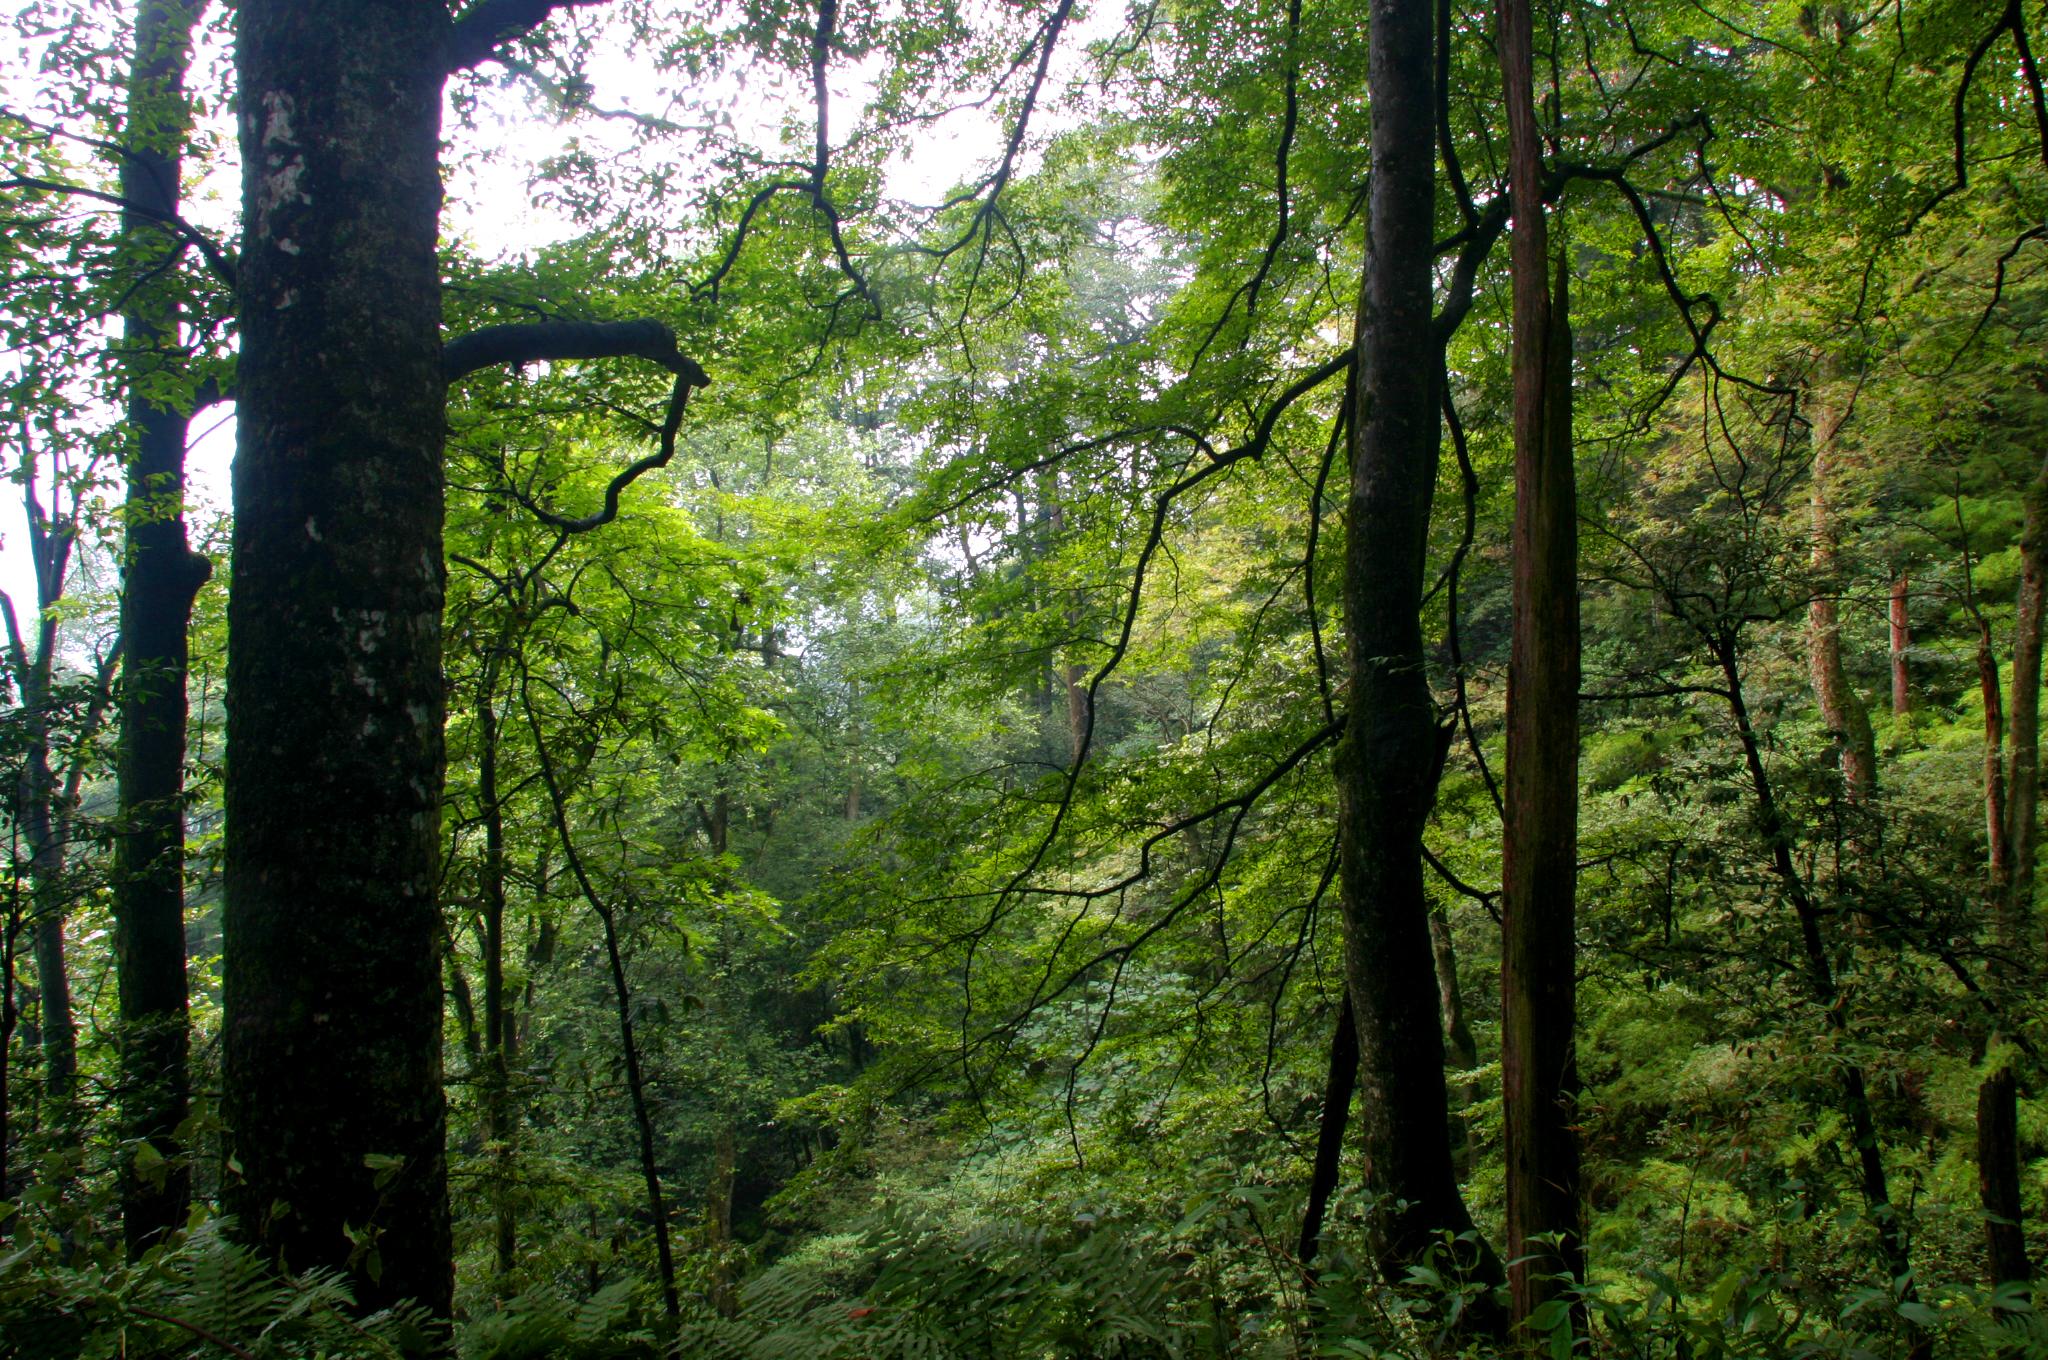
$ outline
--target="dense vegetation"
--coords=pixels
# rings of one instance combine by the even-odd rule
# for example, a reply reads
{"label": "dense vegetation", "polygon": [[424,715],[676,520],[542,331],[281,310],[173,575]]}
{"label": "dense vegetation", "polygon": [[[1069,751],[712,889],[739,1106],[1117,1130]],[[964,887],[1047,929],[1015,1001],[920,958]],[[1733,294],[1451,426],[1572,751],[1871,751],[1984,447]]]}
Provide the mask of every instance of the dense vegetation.
{"label": "dense vegetation", "polygon": [[[1125,13],[1052,5],[727,6],[632,0],[24,0],[0,107],[0,454],[26,511],[5,607],[7,851],[0,949],[0,1356],[606,1356],[2011,1355],[2048,1353],[2031,1281],[2048,1237],[2043,920],[2036,911],[2042,641],[2048,605],[2048,123],[2034,7],[1978,1],[1138,0]],[[232,517],[188,515],[186,447],[231,411],[240,437]],[[501,241],[477,187],[526,162],[539,225]]]}

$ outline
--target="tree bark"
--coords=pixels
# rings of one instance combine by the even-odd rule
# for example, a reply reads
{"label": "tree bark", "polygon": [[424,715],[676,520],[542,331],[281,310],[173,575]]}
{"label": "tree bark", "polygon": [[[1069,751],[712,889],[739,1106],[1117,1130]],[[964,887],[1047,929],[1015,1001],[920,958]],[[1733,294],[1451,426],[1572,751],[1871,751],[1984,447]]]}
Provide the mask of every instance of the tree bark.
{"label": "tree bark", "polygon": [[445,7],[411,0],[242,0],[237,41],[244,225],[239,281],[242,342],[229,643],[225,871],[225,1110],[242,1173],[227,1194],[241,1235],[294,1267],[347,1267],[364,1308],[412,1298],[445,1315],[452,1289],[442,1090],[438,819],[443,770],[441,647],[444,398],[437,257],[441,88],[451,24]]}
{"label": "tree bark", "polygon": [[2039,701],[2042,673],[2044,595],[2048,595],[2048,460],[2044,460],[2022,495],[2021,575],[2015,616],[2009,715],[2010,764],[2006,784],[2006,821],[2011,870],[2007,883],[2006,907],[2015,930],[2024,931],[2032,926],[2039,789]]}
{"label": "tree bark", "polygon": [[[127,654],[119,695],[118,833],[112,891],[118,997],[122,1154],[120,1168],[124,1238],[132,1257],[183,1225],[189,1203],[190,1169],[177,1136],[189,1110],[188,1023],[184,912],[184,771],[187,712],[186,687],[190,609],[211,565],[189,548],[183,512],[187,414],[148,395],[170,384],[190,386],[178,348],[176,295],[165,288],[137,288],[123,321],[129,431],[121,624]],[[191,111],[183,89],[196,13],[184,0],[140,0],[121,178],[128,266],[139,276],[161,265],[176,247],[156,223],[179,212],[181,167]],[[150,1148],[152,1165],[138,1167],[134,1150]]]}
{"label": "tree bark", "polygon": [[[1508,696],[1503,865],[1502,1056],[1511,1327],[1519,1328],[1560,1289],[1560,1276],[1584,1278],[1577,1119],[1575,940],[1579,655],[1575,481],[1572,468],[1570,354],[1565,268],[1559,265],[1555,299],[1549,297],[1548,254],[1539,195],[1540,171],[1528,74],[1529,20],[1525,0],[1504,0],[1501,9],[1516,194],[1514,231],[1516,503],[1513,542],[1513,614]],[[1528,1335],[1526,1345],[1542,1346],[1547,1338]]]}
{"label": "tree bark", "polygon": [[1358,1040],[1348,993],[1342,1003],[1332,1037],[1318,1132],[1318,1139],[1296,1258],[1312,1278],[1328,1203],[1339,1182],[1343,1142],[1360,1071]]}
{"label": "tree bark", "polygon": [[1908,659],[1911,637],[1909,614],[1910,581],[1907,572],[1901,571],[1894,579],[1891,588],[1888,613],[1892,711],[1895,719],[1910,716],[1913,706]]}
{"label": "tree bark", "polygon": [[[1441,763],[1419,618],[1439,437],[1435,366],[1420,359],[1436,352],[1432,318],[1434,168],[1431,0],[1374,0],[1370,7],[1370,208],[1350,421],[1352,474],[1344,594],[1349,640],[1350,701],[1346,731],[1336,755],[1346,975],[1360,1049],[1360,1129],[1370,1190],[1381,1200],[1372,1222],[1372,1249],[1382,1275],[1397,1284],[1444,1233],[1467,1234],[1473,1225],[1456,1184],[1450,1149],[1442,1038],[1434,992],[1421,857],[1421,833],[1435,797]],[[1485,1283],[1499,1282],[1500,1264],[1483,1242],[1463,1265]],[[1465,1324],[1474,1331],[1498,1331],[1501,1320],[1484,1296]]]}
{"label": "tree bark", "polygon": [[1839,568],[1838,535],[1832,504],[1837,440],[1845,413],[1830,400],[1814,392],[1812,402],[1810,502],[1813,539],[1810,558],[1820,588],[1809,607],[1809,663],[1814,691],[1823,722],[1838,742],[1846,796],[1852,802],[1862,802],[1875,791],[1877,776],[1874,735],[1865,706],[1847,678],[1841,649],[1837,575]]}
{"label": "tree bark", "polygon": [[2028,1282],[2032,1268],[2026,1250],[2019,1170],[2020,1154],[2017,1121],[2017,1083],[2011,1068],[2001,1065],[1980,1085],[1977,1112],[1977,1149],[1981,1203],[1985,1214],[1988,1271],[1993,1285]]}
{"label": "tree bark", "polygon": [[[1990,887],[1996,953],[1991,978],[2005,996],[2022,986],[2029,970],[2023,962],[2032,916],[2039,778],[2039,702],[2043,631],[2044,582],[2048,582],[2048,460],[2044,462],[2022,495],[2021,574],[2014,625],[2008,767],[2001,783],[1996,737],[1998,676],[1990,652],[1990,628],[1979,614],[1979,672],[1986,705],[1986,806],[1991,835]],[[1981,1205],[1985,1215],[1988,1272],[1993,1285],[2024,1283],[2031,1279],[2022,1215],[2020,1150],[2017,1129],[2017,1080],[1995,1048],[1999,1037],[1994,1033],[1987,1044],[1987,1060],[1994,1068],[1979,1090],[1977,1136]]]}

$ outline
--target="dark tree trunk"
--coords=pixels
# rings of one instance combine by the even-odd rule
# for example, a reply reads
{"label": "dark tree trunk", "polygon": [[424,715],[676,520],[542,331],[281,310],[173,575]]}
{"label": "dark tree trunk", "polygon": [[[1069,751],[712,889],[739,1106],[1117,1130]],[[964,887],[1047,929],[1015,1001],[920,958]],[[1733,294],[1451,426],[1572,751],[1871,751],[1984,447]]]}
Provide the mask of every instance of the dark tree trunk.
{"label": "dark tree trunk", "polygon": [[1334,1027],[1318,1131],[1318,1139],[1298,1248],[1298,1260],[1312,1278],[1328,1204],[1339,1183],[1343,1142],[1359,1075],[1359,1047],[1351,1006],[1347,993]]}
{"label": "dark tree trunk", "polygon": [[1985,1213],[1988,1269],[1993,1284],[2026,1283],[2032,1276],[2026,1248],[2021,1197],[2020,1154],[2017,1121],[2017,1082],[2009,1067],[2001,1066],[1980,1085],[1977,1112],[1977,1148],[1981,1204]]}
{"label": "dark tree trunk", "polygon": [[[211,565],[188,547],[183,504],[187,416],[144,395],[171,382],[188,387],[177,345],[175,296],[141,287],[123,318],[128,365],[126,418],[129,430],[121,624],[127,655],[119,695],[118,835],[112,891],[119,1016],[121,1131],[125,1149],[151,1148],[153,1165],[139,1167],[131,1151],[120,1162],[124,1236],[131,1257],[183,1225],[190,1196],[190,1169],[176,1135],[188,1112],[188,1024],[184,912],[184,779],[188,629],[193,600]],[[134,206],[122,222],[131,268],[140,275],[167,257],[172,243],[157,223],[180,209],[179,176],[190,111],[183,89],[196,13],[181,0],[141,0],[137,14],[121,194]]]}
{"label": "dark tree trunk", "polygon": [[[1370,1189],[1383,1204],[1373,1223],[1373,1251],[1383,1276],[1398,1283],[1444,1231],[1466,1233],[1472,1224],[1455,1181],[1422,870],[1421,836],[1439,778],[1438,743],[1419,618],[1439,436],[1432,315],[1434,164],[1431,0],[1373,0],[1370,10],[1371,191],[1352,410],[1352,473],[1344,597],[1349,634],[1350,716],[1336,759],[1346,973],[1360,1049],[1360,1127]],[[1467,1267],[1489,1283],[1500,1280],[1499,1261],[1483,1246]],[[1500,1318],[1484,1305],[1467,1326],[1497,1331]]]}
{"label": "dark tree trunk", "polygon": [[[1502,1070],[1511,1329],[1523,1327],[1539,1306],[1560,1293],[1560,1277],[1584,1278],[1577,1116],[1575,945],[1580,660],[1567,268],[1560,262],[1552,296],[1548,237],[1541,195],[1542,164],[1533,93],[1532,23],[1528,0],[1503,0],[1499,7],[1501,60],[1510,133],[1515,479],[1511,654],[1508,684],[1503,859]],[[1541,1347],[1547,1338],[1527,1335],[1525,1343]]]}
{"label": "dark tree trunk", "polygon": [[516,1155],[517,1117],[511,1095],[511,1072],[515,1063],[516,1029],[510,1022],[505,984],[506,873],[504,815],[498,780],[500,744],[497,681],[509,637],[500,635],[495,654],[486,659],[475,706],[478,729],[478,800],[485,833],[484,857],[479,872],[479,895],[483,918],[482,952],[484,969],[482,1035],[484,1074],[484,1137],[491,1159],[496,1287],[507,1292],[516,1260],[517,1225],[512,1196]]}
{"label": "dark tree trunk", "polygon": [[[1726,696],[1751,783],[1759,827],[1771,855],[1772,867],[1799,928],[1808,994],[1822,1010],[1825,1023],[1838,1042],[1849,1039],[1850,1028],[1821,928],[1821,915],[1794,863],[1792,839],[1762,758],[1762,748],[1744,696],[1737,640],[1725,635],[1715,643],[1716,660],[1726,685]],[[1861,1065],[1846,1061],[1841,1068],[1842,1111],[1848,1120],[1866,1212],[1876,1226],[1887,1272],[1895,1279],[1908,1275],[1910,1264],[1907,1235],[1889,1198],[1887,1174]]]}
{"label": "dark tree trunk", "polygon": [[441,89],[451,31],[446,7],[418,0],[242,0],[237,42],[245,223],[239,282],[242,337],[229,652],[225,870],[225,1099],[241,1174],[228,1188],[241,1235],[297,1267],[347,1266],[365,1307],[411,1297],[445,1314],[452,1286],[442,1098],[438,817],[443,768],[441,672],[443,379],[437,258]]}
{"label": "dark tree trunk", "polygon": [[563,783],[555,768],[530,693],[530,678],[522,671],[520,679],[522,705],[533,740],[537,763],[564,858],[583,898],[600,920],[609,970],[630,1106],[638,1139],[638,1150],[657,1253],[658,1281],[671,1334],[679,1323],[680,1307],[668,1211],[660,1174],[653,1121],[633,1016],[633,1001],[615,912],[588,874],[574,840]]}
{"label": "dark tree trunk", "polygon": [[[2048,584],[2048,461],[2044,463],[2023,493],[2022,572],[2015,614],[2009,724],[2010,756],[2003,788],[1999,788],[1992,705],[1997,691],[1997,674],[1988,659],[1989,627],[1980,621],[1980,682],[1986,691],[1986,754],[1987,818],[1992,822],[1992,883],[1995,941],[1999,951],[1992,975],[2002,995],[2009,995],[2023,985],[2028,970],[2023,962],[2033,914],[2039,774],[2039,695],[2042,665],[2044,584]],[[1986,1218],[1988,1270],[1993,1284],[2024,1283],[2032,1278],[2022,1219],[2020,1150],[2017,1129],[2017,1083],[2013,1073],[1994,1052],[1986,1058],[1997,1066],[1979,1089],[1977,1141],[1981,1202]],[[2003,809],[1994,801],[2002,793]]]}

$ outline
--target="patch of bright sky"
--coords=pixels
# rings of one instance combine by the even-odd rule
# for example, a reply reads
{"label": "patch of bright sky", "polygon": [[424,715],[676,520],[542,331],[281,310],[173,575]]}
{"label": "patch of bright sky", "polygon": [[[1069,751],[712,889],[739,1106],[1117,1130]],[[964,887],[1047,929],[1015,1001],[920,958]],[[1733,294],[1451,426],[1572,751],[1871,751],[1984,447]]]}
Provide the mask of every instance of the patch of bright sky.
{"label": "patch of bright sky", "polygon": [[[462,129],[451,111],[446,123],[457,149],[448,159],[443,235],[493,260],[518,258],[575,236],[580,229],[570,215],[535,192],[546,162],[577,144],[606,154],[630,155],[634,141],[633,120],[590,113],[564,119],[534,80],[492,62],[485,66],[471,129]],[[749,146],[764,156],[808,160],[814,105],[809,81],[803,77],[748,81],[728,70],[684,91],[682,72],[658,72],[603,27],[601,9],[577,16],[595,34],[581,72],[590,81],[590,106],[691,125],[721,114],[715,144]],[[992,170],[1009,136],[1004,100],[970,101],[923,127],[892,155],[885,168],[885,191],[900,202],[931,204]],[[1062,36],[1014,174],[1026,174],[1037,165],[1035,142],[1076,122],[1059,97],[1081,70],[1089,46],[1116,35],[1125,18],[1112,0],[1093,11],[1077,6]],[[188,508],[196,536],[229,511],[231,466],[236,434],[232,405],[204,411],[194,420],[188,459]],[[233,237],[240,182],[232,129],[223,100],[209,111],[208,126],[225,150],[188,189],[187,217],[226,240]],[[835,61],[828,74],[834,144],[858,130],[885,74],[885,55]],[[0,586],[26,609],[36,596],[19,496],[0,497]],[[221,28],[204,36],[192,88],[226,89],[231,59]],[[0,76],[10,106],[33,108],[79,132],[97,131],[45,99],[21,98],[24,70]],[[1031,73],[1028,66],[1014,74],[1007,94]],[[999,4],[990,13],[1017,12]]]}

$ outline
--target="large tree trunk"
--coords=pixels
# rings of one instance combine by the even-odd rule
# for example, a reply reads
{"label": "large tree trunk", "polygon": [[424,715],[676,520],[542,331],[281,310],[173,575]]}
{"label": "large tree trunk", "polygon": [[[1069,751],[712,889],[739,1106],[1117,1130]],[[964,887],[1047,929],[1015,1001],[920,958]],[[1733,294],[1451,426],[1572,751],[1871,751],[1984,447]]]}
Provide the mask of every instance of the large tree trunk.
{"label": "large tree trunk", "polygon": [[445,1313],[452,1287],[442,1096],[438,818],[443,769],[441,642],[444,387],[437,260],[441,88],[451,25],[445,7],[419,0],[242,0],[237,42],[244,223],[239,305],[242,333],[229,655],[225,870],[225,1097],[241,1174],[228,1188],[241,1235],[297,1267],[346,1266],[366,1307],[409,1297]]}
{"label": "large tree trunk", "polygon": [[1820,588],[1809,607],[1809,663],[1814,691],[1823,722],[1838,742],[1846,795],[1853,802],[1863,801],[1875,790],[1877,777],[1874,736],[1866,707],[1848,680],[1842,656],[1838,601],[1838,534],[1832,506],[1836,444],[1845,413],[1830,399],[1816,392],[1812,398],[1810,505],[1812,534],[1811,560]]}
{"label": "large tree trunk", "polygon": [[[1515,501],[1503,867],[1502,1040],[1507,1244],[1512,1328],[1522,1328],[1540,1305],[1559,1294],[1560,1277],[1584,1277],[1577,1120],[1575,895],[1577,850],[1579,639],[1575,481],[1571,437],[1571,357],[1566,268],[1560,263],[1552,297],[1548,238],[1541,196],[1542,165],[1533,94],[1532,21],[1527,0],[1501,0],[1499,38],[1511,143]],[[1527,1335],[1526,1344],[1540,1347],[1546,1338]]]}
{"label": "large tree trunk", "polygon": [[[187,417],[147,395],[170,382],[189,387],[178,350],[176,295],[138,287],[123,320],[129,432],[121,626],[127,654],[119,696],[118,834],[112,893],[120,1029],[121,1177],[124,1235],[132,1256],[184,1224],[191,1172],[175,1135],[188,1114],[188,1024],[184,912],[184,771],[189,617],[210,564],[188,547],[183,507]],[[179,210],[181,161],[190,115],[182,85],[190,56],[195,10],[181,0],[142,0],[138,7],[121,183],[131,205],[122,223],[131,267],[140,276],[167,258],[172,244],[159,222]],[[135,1155],[146,1146],[152,1165],[138,1166]]]}
{"label": "large tree trunk", "polygon": [[[1372,1225],[1372,1248],[1383,1276],[1398,1283],[1443,1232],[1466,1233],[1472,1224],[1456,1184],[1450,1150],[1443,1047],[1434,988],[1421,857],[1421,833],[1435,797],[1441,763],[1419,618],[1439,436],[1432,319],[1434,158],[1431,0],[1373,0],[1370,11],[1371,191],[1352,401],[1352,475],[1344,597],[1349,634],[1350,714],[1337,757],[1346,974],[1360,1050],[1360,1129],[1370,1190],[1382,1201]],[[1483,1245],[1468,1267],[1488,1282],[1500,1279],[1499,1262]],[[1484,1306],[1467,1324],[1482,1331],[1499,1328],[1495,1310]]]}

